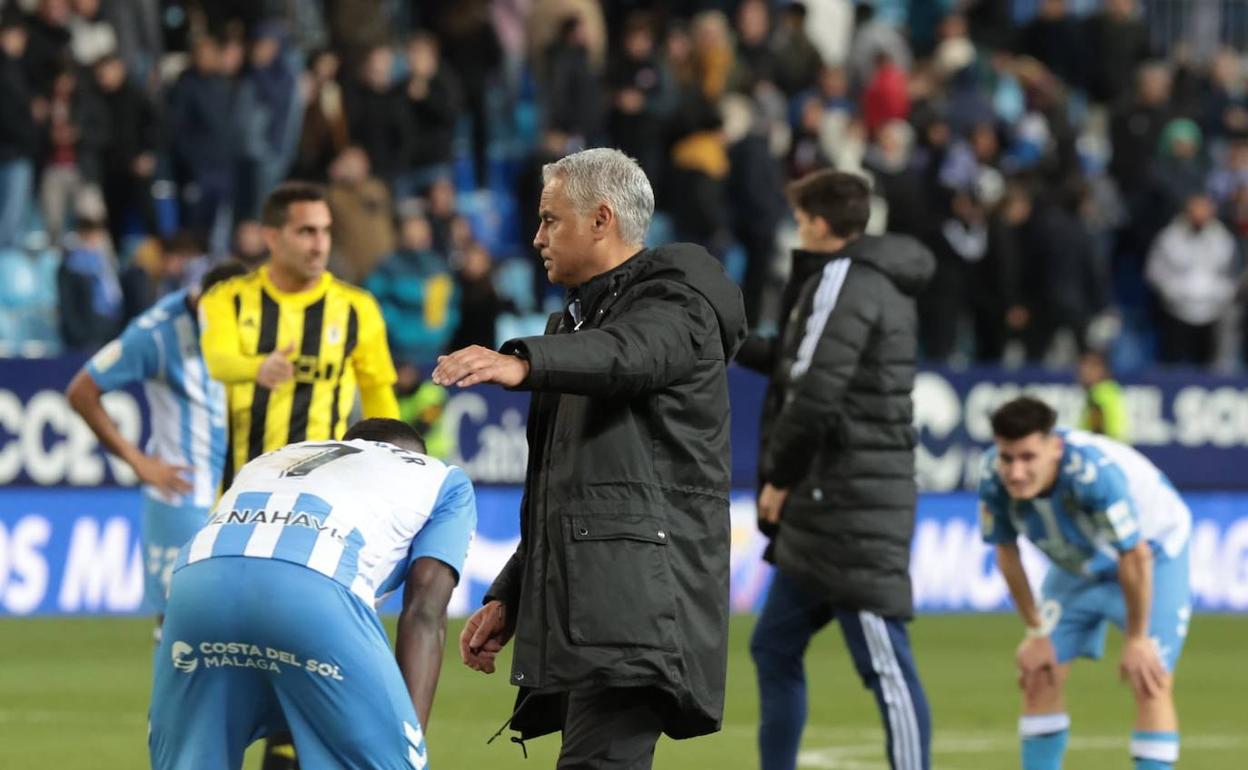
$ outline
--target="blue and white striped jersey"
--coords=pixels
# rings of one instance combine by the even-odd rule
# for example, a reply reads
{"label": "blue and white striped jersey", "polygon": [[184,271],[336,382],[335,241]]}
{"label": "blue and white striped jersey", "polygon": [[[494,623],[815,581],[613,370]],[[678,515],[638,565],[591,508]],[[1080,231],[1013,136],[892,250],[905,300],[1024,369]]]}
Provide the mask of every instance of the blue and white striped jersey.
{"label": "blue and white striped jersey", "polygon": [[995,446],[985,454],[978,492],[983,505],[981,528],[985,543],[1010,544],[1022,533],[1059,566],[1077,575],[1108,577],[1116,574],[1118,553],[1132,549],[1142,539],[1169,558],[1178,555],[1191,536],[1191,512],[1164,474],[1143,455],[1130,447],[1103,436],[1082,431],[1058,429],[1065,445],[1056,483],[1048,495],[1031,500],[1012,500],[998,474]]}
{"label": "blue and white striped jersey", "polygon": [[218,557],[247,557],[277,559],[301,565],[343,584],[370,606],[402,585],[414,560],[423,557],[437,558],[460,573],[476,523],[475,493],[462,469],[385,443],[354,440],[295,443],[258,457],[244,466],[218,503],[204,528],[183,548],[174,567],[175,572],[191,563]]}
{"label": "blue and white striped jersey", "polygon": [[130,323],[120,336],[97,351],[85,368],[102,391],[114,390],[134,382],[142,382],[149,407],[151,433],[145,452],[170,464],[190,467],[193,491],[187,495],[166,495],[151,487],[145,487],[146,494],[169,505],[211,508],[222,474],[226,441],[226,400],[224,386],[209,377],[200,350],[198,321],[188,307],[185,290],[172,293]]}

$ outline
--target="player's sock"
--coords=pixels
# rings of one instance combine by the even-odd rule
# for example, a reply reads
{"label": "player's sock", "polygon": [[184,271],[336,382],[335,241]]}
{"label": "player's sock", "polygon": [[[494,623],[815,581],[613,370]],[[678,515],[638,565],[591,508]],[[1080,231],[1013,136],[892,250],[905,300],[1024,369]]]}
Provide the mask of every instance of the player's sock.
{"label": "player's sock", "polygon": [[1172,731],[1145,731],[1137,730],[1132,733],[1130,747],[1135,770],[1171,770],[1179,755],[1179,733]]}
{"label": "player's sock", "polygon": [[1020,717],[1019,729],[1022,745],[1021,752],[1022,770],[1061,770],[1069,732],[1070,718],[1068,714],[1031,715]]}

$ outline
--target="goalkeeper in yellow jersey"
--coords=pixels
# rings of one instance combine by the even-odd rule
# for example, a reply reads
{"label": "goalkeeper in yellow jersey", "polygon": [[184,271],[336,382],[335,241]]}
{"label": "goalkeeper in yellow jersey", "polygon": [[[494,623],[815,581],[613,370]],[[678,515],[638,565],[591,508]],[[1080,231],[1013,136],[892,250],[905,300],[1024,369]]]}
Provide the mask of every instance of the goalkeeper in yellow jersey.
{"label": "goalkeeper in yellow jersey", "polygon": [[[230,487],[236,470],[257,456],[295,442],[341,439],[345,431],[358,386],[364,418],[398,418],[399,411],[393,388],[396,378],[380,308],[371,293],[338,280],[326,270],[331,248],[331,213],[322,187],[290,181],[277,187],[265,202],[261,222],[270,260],[255,271],[217,285],[200,300],[201,346],[209,374],[226,385],[228,425],[222,489]],[[280,770],[297,767],[288,737],[270,740],[263,769]]]}

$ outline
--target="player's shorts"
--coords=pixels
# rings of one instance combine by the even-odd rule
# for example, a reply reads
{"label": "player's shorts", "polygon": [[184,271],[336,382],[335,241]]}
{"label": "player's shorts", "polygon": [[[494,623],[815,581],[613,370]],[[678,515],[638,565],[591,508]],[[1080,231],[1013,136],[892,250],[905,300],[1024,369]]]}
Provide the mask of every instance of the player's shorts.
{"label": "player's shorts", "polygon": [[152,770],[223,770],[240,768],[246,746],[268,734],[290,730],[301,766],[307,770],[352,769],[387,770],[424,770],[428,762],[423,734],[395,659],[376,613],[345,587],[303,566],[278,560],[242,557],[217,557],[188,565],[174,573],[161,644],[156,657],[150,720],[149,746]]}
{"label": "player's shorts", "polygon": [[[1117,579],[1093,579],[1075,575],[1058,567],[1051,567],[1044,581],[1042,614],[1059,612],[1056,625],[1051,635],[1059,662],[1066,663],[1078,657],[1098,659],[1103,655],[1109,622],[1123,630],[1126,623],[1125,599]],[[1149,635],[1158,646],[1161,659],[1168,671],[1174,672],[1187,635],[1191,613],[1191,600],[1188,545],[1173,558],[1155,551],[1153,570],[1153,596],[1149,619]]]}
{"label": "player's shorts", "polygon": [[150,612],[164,613],[172,570],[180,549],[205,525],[211,511],[207,508],[190,506],[172,506],[144,495],[141,516],[141,535],[145,574],[145,606]]}

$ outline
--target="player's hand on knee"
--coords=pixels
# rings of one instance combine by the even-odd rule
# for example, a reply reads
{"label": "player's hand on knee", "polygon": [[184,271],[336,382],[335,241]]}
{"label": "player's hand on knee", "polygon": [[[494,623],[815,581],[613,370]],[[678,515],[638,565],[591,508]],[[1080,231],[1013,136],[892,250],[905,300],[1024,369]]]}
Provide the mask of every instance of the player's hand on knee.
{"label": "player's hand on knee", "polygon": [[460,636],[460,646],[461,660],[470,668],[489,674],[495,672],[495,658],[512,635],[508,625],[505,605],[496,600],[488,602],[469,618]]}
{"label": "player's hand on knee", "polygon": [[1149,637],[1130,637],[1124,642],[1120,667],[1120,677],[1130,685],[1136,698],[1140,700],[1150,699],[1156,697],[1164,692],[1169,682],[1169,675],[1163,664],[1156,644]]}
{"label": "player's hand on knee", "polygon": [[1031,693],[1041,688],[1056,686],[1057,660],[1056,651],[1051,639],[1047,636],[1028,636],[1019,645],[1016,652],[1016,664],[1020,673],[1019,684],[1025,692]]}

